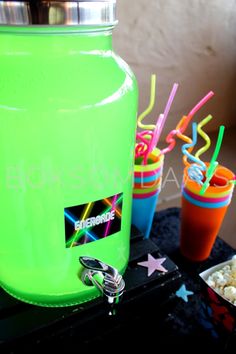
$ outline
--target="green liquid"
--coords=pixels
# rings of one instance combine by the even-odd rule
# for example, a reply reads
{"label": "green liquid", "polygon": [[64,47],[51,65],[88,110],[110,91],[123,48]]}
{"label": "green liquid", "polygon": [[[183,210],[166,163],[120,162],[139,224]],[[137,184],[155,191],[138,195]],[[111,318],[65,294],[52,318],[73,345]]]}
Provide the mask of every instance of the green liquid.
{"label": "green liquid", "polygon": [[[82,255],[95,257],[124,271],[128,261],[131,205],[133,156],[137,106],[137,88],[135,78],[125,63],[112,51],[111,34],[108,30],[99,32],[63,29],[49,33],[44,29],[30,29],[31,34],[25,30],[0,27],[0,151],[1,155],[0,174],[0,216],[1,233],[0,238],[0,281],[2,286],[13,295],[25,301],[48,306],[61,306],[84,302],[99,295],[95,288],[83,285],[79,276],[81,269],[78,258]],[[71,248],[65,247],[64,208],[103,199],[121,192],[124,193],[121,231],[111,236],[98,241]]]}

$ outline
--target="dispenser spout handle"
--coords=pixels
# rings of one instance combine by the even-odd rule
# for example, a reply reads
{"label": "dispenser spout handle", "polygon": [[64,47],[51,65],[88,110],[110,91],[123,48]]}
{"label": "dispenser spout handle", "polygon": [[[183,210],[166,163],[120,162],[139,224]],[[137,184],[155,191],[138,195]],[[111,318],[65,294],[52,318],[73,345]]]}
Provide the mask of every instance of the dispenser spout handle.
{"label": "dispenser spout handle", "polygon": [[108,303],[112,305],[118,303],[124,291],[125,285],[124,279],[117,269],[105,263],[100,260],[90,257],[86,256],[80,256],[79,260],[81,264],[84,268],[81,275],[81,279],[84,284],[88,286],[92,286],[93,285],[97,287],[101,293],[106,299]]}

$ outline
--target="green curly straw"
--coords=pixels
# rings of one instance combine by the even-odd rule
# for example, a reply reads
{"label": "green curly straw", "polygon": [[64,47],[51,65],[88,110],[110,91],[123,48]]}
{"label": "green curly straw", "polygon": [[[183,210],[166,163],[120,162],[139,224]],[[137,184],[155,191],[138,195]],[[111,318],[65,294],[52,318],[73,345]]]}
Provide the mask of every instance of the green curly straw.
{"label": "green curly straw", "polygon": [[215,171],[218,164],[218,163],[216,160],[219,154],[222,143],[223,138],[224,134],[225,128],[224,126],[220,126],[216,146],[211,160],[208,168],[206,172],[206,179],[200,191],[200,195],[203,195],[208,187],[209,187],[210,181],[213,176]]}

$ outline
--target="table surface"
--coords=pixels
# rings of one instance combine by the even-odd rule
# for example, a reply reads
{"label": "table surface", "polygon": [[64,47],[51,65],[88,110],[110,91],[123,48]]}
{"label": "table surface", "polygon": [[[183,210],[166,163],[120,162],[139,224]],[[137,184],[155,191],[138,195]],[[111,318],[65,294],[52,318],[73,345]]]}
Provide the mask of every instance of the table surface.
{"label": "table surface", "polygon": [[[95,317],[93,304],[88,312],[89,314],[90,322],[83,326],[86,321],[76,312],[79,308],[53,309],[47,309],[25,304],[17,304],[17,318],[24,322],[32,321],[32,316],[54,317],[56,313],[65,319],[69,312],[74,313],[72,322],[66,322],[53,334],[47,337],[44,342],[33,348],[25,343],[23,352],[41,352],[50,345],[59,348],[59,352],[74,353],[79,351],[75,348],[89,352],[98,346],[108,350],[113,344],[120,351],[124,349],[127,340],[134,350],[138,350],[143,344],[146,351],[153,348],[165,347],[166,352],[174,349],[183,353],[189,353],[193,346],[195,351],[200,350],[209,353],[229,353],[235,351],[236,343],[234,336],[222,338],[214,333],[214,328],[206,320],[202,312],[202,300],[199,273],[212,266],[230,258],[235,254],[235,250],[218,237],[209,259],[200,263],[190,263],[182,257],[179,251],[180,208],[171,208],[159,212],[155,214],[149,242],[140,241],[135,249],[136,257],[139,252],[150,253],[154,243],[160,250],[161,254],[166,254],[178,267],[182,277],[178,278],[174,265],[170,260],[168,266],[174,280],[172,287],[170,279],[166,282],[165,288],[169,290],[160,291],[160,284],[151,282],[143,285],[138,301],[124,301],[124,307],[121,303],[121,309],[117,316],[107,317],[101,316],[102,319],[98,321],[98,313]],[[0,334],[3,326],[9,325],[10,330],[14,312],[15,300],[2,292],[1,295],[8,307],[8,311],[4,312],[0,305]],[[138,266],[131,261],[126,273],[132,283],[136,273],[141,271],[138,279],[143,280],[146,273],[145,268]],[[181,284],[185,284],[187,289],[195,293],[188,297],[188,303],[174,294]],[[82,343],[81,337],[83,332],[86,332],[86,341]],[[103,305],[101,300],[97,300],[99,312]],[[150,284],[153,289],[151,296],[147,297],[148,289],[152,291]],[[131,260],[135,258],[131,244]],[[9,351],[16,354],[18,346],[15,346],[14,350]],[[131,297],[137,298],[137,291],[135,295],[131,292]],[[137,284],[129,284],[129,288],[137,286]],[[164,294],[165,298],[161,297],[160,293]],[[155,271],[157,280],[159,276]],[[147,290],[144,295],[143,289]]]}
{"label": "table surface", "polygon": [[210,352],[218,353],[230,353],[232,346],[236,350],[236,342],[232,335],[227,338],[223,338],[214,333],[214,328],[210,323],[206,323],[206,319],[202,312],[201,282],[199,277],[199,273],[217,264],[232,258],[236,254],[235,250],[221,239],[217,238],[210,256],[206,261],[198,263],[192,263],[183,258],[180,253],[179,248],[180,208],[170,208],[159,212],[155,215],[150,238],[177,264],[182,275],[182,283],[185,284],[187,289],[195,293],[188,297],[188,302],[186,303],[181,299],[176,299],[175,305],[173,309],[164,320],[164,324],[167,328],[163,331],[164,336],[175,338],[176,346],[178,342],[181,349],[184,342],[185,347],[194,343],[195,351],[199,346],[199,350],[203,350],[202,345],[204,339],[204,347]]}

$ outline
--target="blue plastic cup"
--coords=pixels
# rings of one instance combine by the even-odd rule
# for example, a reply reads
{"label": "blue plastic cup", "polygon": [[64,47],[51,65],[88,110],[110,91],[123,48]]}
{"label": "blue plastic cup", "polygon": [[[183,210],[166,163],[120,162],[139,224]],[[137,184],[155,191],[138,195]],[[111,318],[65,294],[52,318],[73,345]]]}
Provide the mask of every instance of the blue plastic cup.
{"label": "blue plastic cup", "polygon": [[136,226],[144,235],[145,239],[149,238],[150,233],[154,215],[157,203],[160,190],[158,190],[152,195],[147,197],[139,198],[135,198],[133,195],[132,208],[132,224]]}
{"label": "blue plastic cup", "polygon": [[162,174],[164,160],[164,156],[160,154],[160,149],[155,149],[148,160],[148,164],[142,165],[140,160],[135,161],[134,172],[133,202],[132,203],[132,224],[134,225],[144,234],[144,238],[149,238],[155,211],[158,200],[159,194],[161,190]]}

